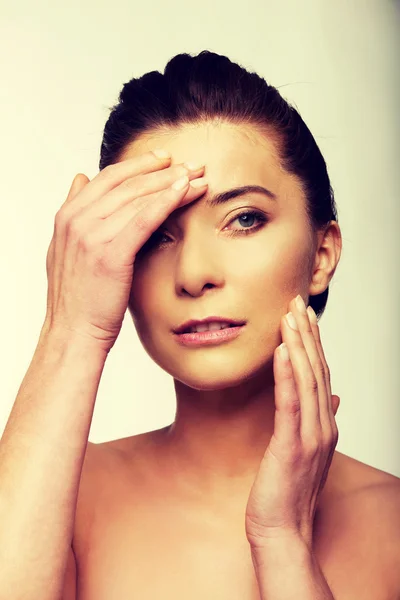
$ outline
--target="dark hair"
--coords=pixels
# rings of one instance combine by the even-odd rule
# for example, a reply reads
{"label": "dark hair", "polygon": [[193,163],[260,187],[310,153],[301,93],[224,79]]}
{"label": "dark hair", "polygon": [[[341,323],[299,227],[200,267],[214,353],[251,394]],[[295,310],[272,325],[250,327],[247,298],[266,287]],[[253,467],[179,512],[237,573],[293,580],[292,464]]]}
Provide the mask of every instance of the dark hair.
{"label": "dark hair", "polygon": [[[312,233],[328,225],[331,220],[338,221],[337,211],[325,161],[310,131],[297,111],[280,94],[276,88],[270,85],[260,76],[231,61],[227,57],[208,51],[204,51],[195,56],[185,53],[177,55],[168,62],[163,74],[157,71],[147,73],[124,84],[119,96],[119,103],[113,106],[105,127],[101,146],[99,166],[101,170],[108,165],[117,162],[129,143],[133,142],[140,134],[166,127],[177,127],[183,124],[210,121],[220,118],[230,123],[254,125],[274,141],[283,168],[289,173],[296,175],[300,181],[306,198],[306,210]],[[329,285],[324,292],[309,298],[309,302],[319,318],[324,312],[329,292]]]}

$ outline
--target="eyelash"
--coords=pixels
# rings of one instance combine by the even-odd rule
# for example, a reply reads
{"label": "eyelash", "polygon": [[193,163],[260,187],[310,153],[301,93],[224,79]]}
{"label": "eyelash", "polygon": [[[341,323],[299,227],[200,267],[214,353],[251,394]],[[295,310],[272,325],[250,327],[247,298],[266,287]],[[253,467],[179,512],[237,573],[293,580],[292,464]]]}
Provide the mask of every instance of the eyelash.
{"label": "eyelash", "polygon": [[253,232],[259,229],[266,223],[268,219],[265,215],[258,211],[252,210],[247,210],[249,211],[244,211],[235,216],[235,218],[229,223],[231,223],[243,216],[254,216],[259,220],[259,224],[255,226],[251,227],[244,228],[240,230],[235,230],[234,232],[228,233],[228,237],[233,237],[237,235],[248,235]]}
{"label": "eyelash", "polygon": [[[260,229],[268,220],[266,216],[258,211],[252,210],[248,210],[242,212],[235,216],[235,218],[231,220],[229,224],[244,216],[254,216],[259,220],[259,224],[255,226],[241,229],[242,230],[234,230],[233,232],[227,233],[228,237],[234,237],[238,235],[248,235],[253,232]],[[168,242],[160,242],[156,245],[160,246],[164,245]],[[159,231],[158,235],[162,236],[167,235]],[[152,237],[156,237],[157,233],[154,233]]]}

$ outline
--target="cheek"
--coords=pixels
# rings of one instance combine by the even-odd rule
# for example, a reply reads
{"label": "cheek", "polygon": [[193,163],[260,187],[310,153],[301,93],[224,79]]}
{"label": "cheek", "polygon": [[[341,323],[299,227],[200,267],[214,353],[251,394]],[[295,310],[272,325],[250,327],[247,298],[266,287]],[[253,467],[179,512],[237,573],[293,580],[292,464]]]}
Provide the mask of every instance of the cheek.
{"label": "cheek", "polygon": [[148,264],[137,263],[134,267],[134,272],[129,301],[129,308],[132,315],[135,319],[142,320],[148,318],[152,318],[160,312],[160,302],[162,302],[162,293],[160,296],[160,289],[164,289],[164,280],[169,270],[163,269],[156,269]]}
{"label": "cheek", "polygon": [[244,291],[253,305],[260,303],[264,306],[280,305],[288,299],[292,299],[293,292],[298,293],[303,286],[307,274],[308,256],[300,241],[295,244],[292,240],[291,244],[270,244],[268,250],[258,247],[257,251],[242,252],[235,256],[235,260],[231,260],[232,270],[230,279],[235,281],[235,287]]}
{"label": "cheek", "polygon": [[132,315],[136,319],[140,319],[142,316],[144,306],[146,306],[146,296],[149,291],[149,282],[146,276],[146,270],[139,267],[134,266],[134,271],[129,300],[129,309]]}

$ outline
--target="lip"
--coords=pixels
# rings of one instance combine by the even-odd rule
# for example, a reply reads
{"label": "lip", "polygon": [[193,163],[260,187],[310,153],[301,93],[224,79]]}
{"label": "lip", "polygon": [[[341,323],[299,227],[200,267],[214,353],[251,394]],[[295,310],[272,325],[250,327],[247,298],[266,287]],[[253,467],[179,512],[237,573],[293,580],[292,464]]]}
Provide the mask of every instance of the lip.
{"label": "lip", "polygon": [[178,342],[179,343],[185,346],[204,346],[220,344],[236,338],[239,336],[245,327],[245,324],[214,331],[208,331],[193,333],[175,333],[174,335]]}
{"label": "lip", "polygon": [[245,321],[240,321],[226,317],[218,316],[211,316],[201,320],[196,320],[194,319],[186,321],[177,328],[173,330],[173,333],[178,334],[182,334],[188,329],[196,325],[201,324],[206,324],[216,322],[225,322],[231,324],[229,325],[241,326],[245,324]]}

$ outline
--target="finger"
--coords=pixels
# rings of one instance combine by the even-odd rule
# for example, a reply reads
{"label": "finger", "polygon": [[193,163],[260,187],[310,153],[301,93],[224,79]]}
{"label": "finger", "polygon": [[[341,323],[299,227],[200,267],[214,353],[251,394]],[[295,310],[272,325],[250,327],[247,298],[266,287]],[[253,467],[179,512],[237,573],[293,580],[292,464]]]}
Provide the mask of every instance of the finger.
{"label": "finger", "polygon": [[321,341],[316,339],[316,326],[314,322],[311,322],[308,311],[300,295],[295,300],[293,309],[296,313],[297,320],[300,324],[300,331],[318,387],[318,398],[319,418],[321,426],[323,438],[325,440],[329,440],[331,433],[331,420],[328,407],[331,403],[331,393],[326,380],[325,364],[322,359],[323,354]]}
{"label": "finger", "polygon": [[[330,392],[328,393],[325,377],[325,372],[324,368],[317,345],[314,333],[304,301],[299,294],[292,304],[292,308],[299,326],[300,333],[311,367],[314,380],[317,384],[317,388],[318,392],[316,397],[317,401],[316,407],[318,411],[319,419],[319,431],[322,433],[324,441],[328,439],[331,433],[331,423],[327,406],[331,398]],[[308,430],[310,436],[312,433],[311,428],[313,424],[308,425],[305,423],[304,431]]]}
{"label": "finger", "polygon": [[107,236],[111,239],[110,244],[110,251],[115,257],[119,257],[121,264],[123,259],[133,262],[136,255],[151,235],[167,218],[169,214],[185,203],[192,201],[204,193],[207,187],[207,183],[196,189],[192,189],[189,196],[189,181],[187,176],[185,186],[176,190],[175,183],[163,192],[147,196],[140,199],[140,208],[134,203],[127,205],[108,219],[104,220],[104,230],[96,229],[102,237]]}
{"label": "finger", "polygon": [[321,421],[325,443],[328,450],[325,466],[322,474],[318,494],[325,484],[338,440],[338,430],[334,416],[332,404],[334,398],[338,396],[332,397],[331,393],[330,376],[329,369],[325,357],[321,341],[317,318],[311,306],[308,306],[307,311],[308,316],[320,358],[321,363],[323,366],[325,383],[327,391],[325,403],[320,405]]}
{"label": "finger", "polygon": [[65,202],[69,202],[73,200],[76,196],[84,187],[90,181],[87,177],[87,176],[82,173],[78,173],[74,178],[69,191],[67,198]]}
{"label": "finger", "polygon": [[[319,400],[319,394],[324,383],[320,381],[321,374],[315,375],[312,363],[316,365],[316,356],[319,358],[306,310],[302,311],[296,306],[296,301],[292,300],[289,306],[291,312],[284,317],[283,338],[287,344],[290,352],[294,376],[300,400],[301,412],[301,436],[303,441],[314,447],[321,435],[321,430]],[[293,328],[288,321],[290,315],[293,321]]]}
{"label": "finger", "polygon": [[126,179],[125,181],[98,200],[82,210],[79,216],[86,219],[101,218],[103,219],[108,217],[121,207],[135,200],[139,208],[140,206],[142,197],[159,192],[161,192],[170,187],[175,181],[184,176],[188,176],[190,181],[204,174],[205,166],[200,167],[195,170],[191,171],[183,165],[177,165],[157,172]]}
{"label": "finger", "polygon": [[275,350],[273,366],[275,386],[274,389],[275,411],[274,424],[274,436],[281,444],[283,451],[287,451],[289,454],[297,449],[300,439],[301,412],[300,401],[295,383],[289,350],[286,345],[286,352],[281,348],[286,344],[282,344]]}
{"label": "finger", "polygon": [[[121,232],[126,227],[130,228],[130,234],[132,237],[132,229],[135,217],[139,217],[138,228],[145,228],[144,220],[146,213],[152,205],[157,211],[157,205],[165,203],[165,193],[169,199],[171,195],[171,185],[170,188],[131,200],[131,202],[124,205],[107,218],[97,224],[92,236],[90,236],[90,243],[102,244],[112,242]],[[201,195],[205,193],[208,184],[204,178],[200,178],[190,182],[186,187],[187,191],[182,194],[180,198],[176,197],[176,190],[172,192],[172,199],[167,206],[167,213],[165,208],[161,208],[161,214],[165,220],[158,224],[158,218],[154,223],[147,231],[148,238],[159,228],[172,212],[193,201]]]}
{"label": "finger", "polygon": [[[81,190],[90,181],[83,173],[78,173],[74,178],[71,185],[66,199],[63,205],[72,201]],[[54,248],[56,232],[56,223],[53,230],[53,236],[50,243],[47,253],[46,258],[46,271],[48,277],[54,262]]]}
{"label": "finger", "polygon": [[171,163],[171,156],[164,158],[159,158],[152,152],[148,152],[139,156],[116,163],[110,165],[106,167],[95,176],[90,183],[80,194],[78,199],[73,203],[73,214],[77,213],[94,200],[103,196],[129,178],[166,168]]}
{"label": "finger", "polygon": [[324,422],[328,418],[333,435],[337,437],[337,426],[335,418],[335,413],[338,407],[338,403],[336,398],[340,401],[338,396],[333,397],[331,390],[331,383],[330,370],[327,363],[322,345],[317,317],[311,306],[308,306],[307,310],[314,337],[322,366],[324,371],[324,375],[326,390],[326,397],[322,408],[324,413]]}

